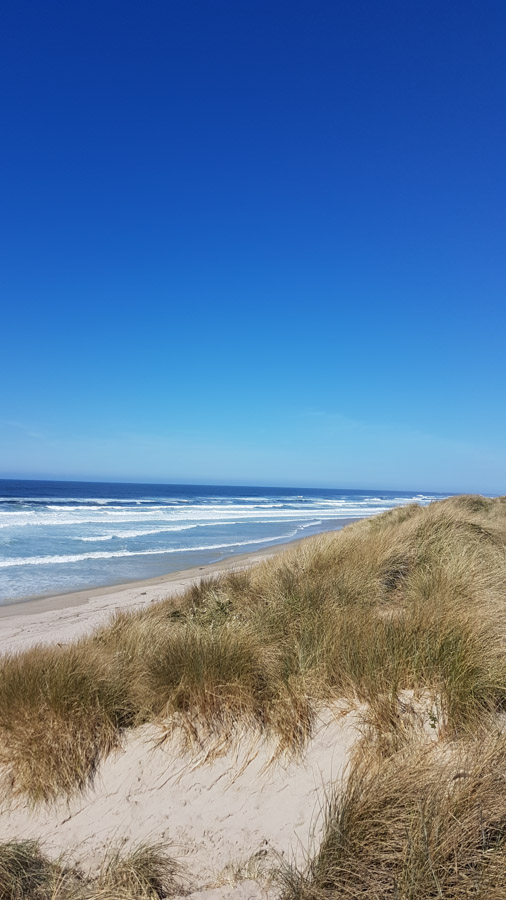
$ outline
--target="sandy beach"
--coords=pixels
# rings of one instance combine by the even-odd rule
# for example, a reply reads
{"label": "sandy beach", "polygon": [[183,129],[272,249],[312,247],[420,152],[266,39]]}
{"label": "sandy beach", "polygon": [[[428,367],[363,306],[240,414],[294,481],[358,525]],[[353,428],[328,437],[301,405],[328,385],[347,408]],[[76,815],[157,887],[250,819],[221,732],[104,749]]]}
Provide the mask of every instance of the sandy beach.
{"label": "sandy beach", "polygon": [[[114,585],[37,598],[28,598],[21,602],[0,605],[0,645],[2,653],[21,651],[38,644],[58,643],[62,644],[82,637],[98,626],[104,624],[111,615],[119,611],[138,609],[171,596],[176,597],[192,584],[203,578],[252,566],[301,543],[308,538],[304,538],[280,544],[245,554],[237,554],[219,562],[178,571],[163,576]],[[355,520],[344,520],[339,529]]]}
{"label": "sandy beach", "polygon": [[[354,524],[340,533],[330,532],[160,578],[29,601],[3,610],[0,629],[4,654],[0,671],[0,843],[5,857],[31,849],[25,871],[39,852],[48,873],[68,873],[70,890],[61,900],[188,898],[192,900],[267,900],[328,896],[386,896],[381,885],[417,883],[417,898],[433,895],[433,868],[426,865],[425,847],[438,864],[438,876],[457,898],[468,896],[468,861],[485,889],[480,897],[503,897],[504,867],[502,832],[506,806],[504,791],[504,639],[502,621],[506,508],[504,499],[464,495],[426,506],[414,505]],[[121,867],[138,853],[155,852],[178,876],[168,891],[119,891]],[[141,615],[124,616],[86,640],[120,610],[142,611]],[[104,895],[104,877],[113,858],[117,879]],[[217,585],[198,581],[219,572],[234,574]],[[411,862],[412,836],[424,853]],[[190,586],[194,587],[186,605],[179,595]],[[384,840],[391,849],[384,865]],[[13,891],[5,896],[40,896]]]}
{"label": "sandy beach", "polygon": [[[32,809],[22,798],[12,798],[0,804],[0,840],[42,838],[45,852],[57,858],[63,851],[86,870],[97,866],[107,847],[144,841],[165,841],[182,867],[184,886],[193,900],[253,900],[278,895],[274,885],[269,886],[269,868],[292,862],[302,865],[310,847],[319,841],[324,822],[323,814],[330,785],[341,777],[359,733],[357,713],[348,706],[324,709],[303,758],[277,758],[274,743],[240,732],[234,744],[218,754],[183,754],[177,740],[160,741],[160,727],[148,726],[127,733],[120,748],[105,761],[89,789],[77,797]],[[197,567],[158,578],[25,601],[0,608],[0,636],[2,652],[19,652],[41,644],[64,644],[85,636],[119,610],[134,610],[171,596],[175,597],[201,578],[249,567],[304,541],[294,541],[206,566]]]}
{"label": "sandy beach", "polygon": [[287,543],[276,547],[247,554],[233,556],[219,563],[187,569],[160,577],[46,597],[32,599],[0,606],[0,645],[3,652],[21,651],[40,643],[63,643],[80,638],[106,621],[114,612],[138,609],[171,595],[176,596],[201,578],[253,565],[287,549]]}

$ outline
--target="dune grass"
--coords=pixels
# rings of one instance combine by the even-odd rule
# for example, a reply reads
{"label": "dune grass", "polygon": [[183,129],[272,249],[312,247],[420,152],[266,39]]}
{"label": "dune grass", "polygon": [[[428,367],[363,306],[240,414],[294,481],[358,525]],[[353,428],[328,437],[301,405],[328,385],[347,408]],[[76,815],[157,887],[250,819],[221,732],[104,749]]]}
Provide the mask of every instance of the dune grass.
{"label": "dune grass", "polygon": [[58,876],[58,867],[43,856],[37,843],[33,841],[17,842],[13,841],[5,844],[0,844],[0,899],[5,900],[23,900],[23,898],[31,898],[44,900],[50,897],[52,889]]}
{"label": "dune grass", "polygon": [[279,750],[301,751],[309,735],[319,706],[342,697],[368,704],[380,719],[387,700],[408,689],[438,697],[440,732],[458,738],[503,708],[506,698],[504,595],[506,580],[506,498],[456,497],[424,507],[412,505],[351,525],[339,532],[314,537],[250,570],[204,580],[177,599],[172,598],[131,614],[123,613],[87,638],[64,647],[41,647],[0,658],[0,767],[9,789],[39,803],[83,788],[111,749],[119,744],[125,729],[156,720],[168,730],[177,730],[188,743],[232,737],[236,728],[246,726],[277,738]]}
{"label": "dune grass", "polygon": [[99,871],[93,876],[86,876],[75,866],[68,864],[62,859],[53,861],[43,854],[38,843],[34,841],[14,841],[0,845],[0,900],[163,900],[185,891],[180,881],[180,869],[161,844],[144,844],[135,846],[125,855],[114,849],[107,854]]}
{"label": "dune grass", "polygon": [[0,763],[18,792],[25,792],[35,801],[46,799],[59,792],[68,793],[83,787],[93,774],[100,761],[118,742],[121,730],[133,721],[133,714],[124,685],[111,660],[89,643],[78,643],[64,648],[54,647],[36,648],[26,653],[5,658],[0,663]]}
{"label": "dune grass", "polygon": [[126,854],[114,849],[107,855],[98,874],[91,882],[93,893],[90,900],[131,900],[160,900],[185,892],[184,885],[181,884],[181,868],[167,852],[163,844],[150,844],[144,843],[134,847]]}
{"label": "dune grass", "polygon": [[374,757],[364,745],[355,760],[347,782],[330,805],[325,837],[317,855],[304,872],[284,871],[284,900],[329,900],[333,898],[379,898],[386,900],[426,900],[430,898],[492,900],[504,899],[506,887],[506,738],[499,733],[484,739],[468,741],[451,752],[442,752],[438,745],[401,751],[382,761]]}
{"label": "dune grass", "polygon": [[[272,737],[281,751],[302,752],[321,706],[345,698],[362,709],[364,727],[347,778],[330,803],[323,843],[304,871],[284,870],[284,900],[328,900],[332,899],[419,900],[427,898],[498,900],[506,895],[506,615],[506,499],[463,496],[421,507],[413,504],[350,526],[340,532],[314,537],[249,570],[204,580],[180,596],[130,614],[122,613],[87,638],[63,647],[42,647],[0,658],[0,775],[5,789],[39,803],[84,789],[107,754],[120,744],[126,729],[157,721],[163,732],[179,733],[185,746],[222,746],[245,727]],[[86,879],[74,868],[48,861],[33,842],[0,845],[0,900],[150,900],[174,894],[178,870],[160,847],[139,847],[126,857],[112,852],[94,879]]]}

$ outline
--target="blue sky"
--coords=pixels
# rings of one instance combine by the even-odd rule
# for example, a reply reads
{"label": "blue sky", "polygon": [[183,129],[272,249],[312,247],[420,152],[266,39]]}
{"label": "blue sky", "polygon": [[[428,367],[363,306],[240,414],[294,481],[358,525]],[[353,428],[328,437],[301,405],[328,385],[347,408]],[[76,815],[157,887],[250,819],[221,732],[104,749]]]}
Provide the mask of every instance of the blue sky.
{"label": "blue sky", "polygon": [[5,4],[0,42],[2,141],[0,145],[2,329],[0,431],[0,476],[420,489],[505,492],[505,397],[506,71],[504,64],[506,9],[502,0],[439,2],[187,0],[18,3]]}

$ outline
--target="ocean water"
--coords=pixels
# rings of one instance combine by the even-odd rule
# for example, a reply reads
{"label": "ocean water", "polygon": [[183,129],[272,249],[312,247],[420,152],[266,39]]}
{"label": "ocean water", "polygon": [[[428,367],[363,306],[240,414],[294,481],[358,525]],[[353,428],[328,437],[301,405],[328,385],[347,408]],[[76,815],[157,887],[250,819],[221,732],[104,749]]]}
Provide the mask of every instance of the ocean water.
{"label": "ocean water", "polygon": [[411,502],[424,504],[444,495],[384,491],[380,492],[307,489],[178,485],[113,484],[72,482],[0,480],[0,605],[22,599],[151,577],[220,560],[234,554],[245,553],[319,532],[342,527],[347,521],[375,514]]}

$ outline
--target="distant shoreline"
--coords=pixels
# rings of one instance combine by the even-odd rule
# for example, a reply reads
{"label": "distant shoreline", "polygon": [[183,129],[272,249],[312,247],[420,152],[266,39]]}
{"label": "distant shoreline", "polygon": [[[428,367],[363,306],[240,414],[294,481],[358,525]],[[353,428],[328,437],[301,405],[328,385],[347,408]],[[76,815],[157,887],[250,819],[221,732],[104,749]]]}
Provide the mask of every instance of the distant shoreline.
{"label": "distant shoreline", "polygon": [[342,527],[348,520],[366,517],[411,503],[426,504],[440,498],[434,495],[408,494],[388,490],[379,494],[362,491],[345,492],[326,489],[317,494],[312,489],[271,489],[223,487],[219,492],[212,486],[190,486],[177,490],[169,486],[116,485],[101,490],[98,484],[80,483],[14,482],[0,481],[0,607],[129,583],[163,576],[190,568],[223,562],[230,555],[239,555],[288,543],[293,540]]}

